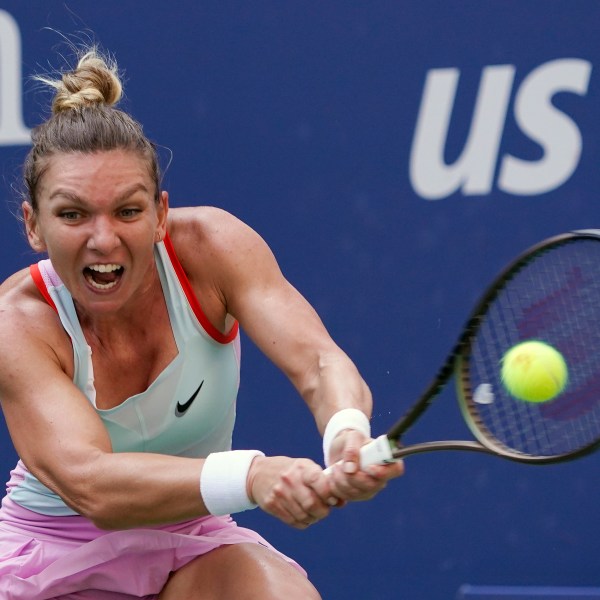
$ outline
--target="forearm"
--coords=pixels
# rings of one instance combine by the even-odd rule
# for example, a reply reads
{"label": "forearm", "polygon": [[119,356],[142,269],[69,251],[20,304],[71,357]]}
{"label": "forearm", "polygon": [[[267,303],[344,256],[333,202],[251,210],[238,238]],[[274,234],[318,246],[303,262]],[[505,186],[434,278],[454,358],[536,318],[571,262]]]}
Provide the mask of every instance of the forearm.
{"label": "forearm", "polygon": [[342,351],[330,353],[326,353],[320,356],[310,380],[310,384],[306,388],[303,395],[315,419],[319,432],[323,434],[328,422],[335,413],[346,408],[354,408],[361,411],[370,419],[372,408],[372,396],[370,390],[354,364]]}
{"label": "forearm", "polygon": [[52,487],[61,495],[67,504],[102,528],[119,529],[179,521],[209,514],[201,495],[200,478],[204,460],[143,453],[119,453],[101,452],[78,468],[71,468],[68,473],[58,476]]}
{"label": "forearm", "polygon": [[96,479],[86,492],[86,511],[80,511],[102,529],[122,529],[182,521],[207,514],[228,514],[260,505],[262,509],[294,527],[301,528],[327,515],[334,500],[330,493],[329,481],[321,476],[321,467],[309,460],[284,457],[266,457],[256,450],[219,452],[204,459],[187,459],[148,454],[121,454],[105,455],[91,470],[99,467],[110,470]]}
{"label": "forearm", "polygon": [[368,469],[361,468],[360,449],[371,437],[370,419],[372,408],[372,396],[366,384],[355,367],[348,359],[350,365],[343,360],[325,361],[320,369],[322,385],[317,389],[314,397],[317,403],[313,412],[323,436],[323,452],[325,465],[329,467],[327,478],[333,495],[341,501],[356,501],[369,499],[384,488],[388,480],[403,474],[403,466],[401,462],[383,467],[379,465]]}

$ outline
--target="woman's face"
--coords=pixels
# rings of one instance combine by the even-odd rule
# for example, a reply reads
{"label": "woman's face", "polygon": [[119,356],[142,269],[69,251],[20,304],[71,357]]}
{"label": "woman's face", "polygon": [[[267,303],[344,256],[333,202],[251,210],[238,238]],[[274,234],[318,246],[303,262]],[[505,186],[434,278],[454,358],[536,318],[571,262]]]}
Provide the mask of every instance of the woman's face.
{"label": "woman's face", "polygon": [[155,282],[153,244],[164,237],[166,229],[167,195],[163,192],[157,205],[155,198],[155,188],[144,159],[135,153],[123,149],[87,154],[73,153],[56,155],[51,158],[38,188],[38,211],[34,213],[29,203],[25,202],[23,207],[29,241],[34,250],[47,252],[55,269],[78,305],[87,312],[111,312],[127,306]]}

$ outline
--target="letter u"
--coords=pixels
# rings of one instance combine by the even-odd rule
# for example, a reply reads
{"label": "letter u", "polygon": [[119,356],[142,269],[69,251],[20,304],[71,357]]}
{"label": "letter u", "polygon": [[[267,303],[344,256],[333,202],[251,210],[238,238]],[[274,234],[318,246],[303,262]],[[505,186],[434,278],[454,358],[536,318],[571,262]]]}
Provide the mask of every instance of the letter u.
{"label": "letter u", "polygon": [[488,194],[492,187],[499,147],[505,122],[515,71],[514,65],[487,66],[483,72],[467,140],[459,158],[451,166],[444,162],[444,152],[460,73],[458,69],[434,69],[429,71],[426,80],[410,156],[409,175],[414,191],[423,198],[433,200],[446,197],[459,189],[466,195],[479,195]]}

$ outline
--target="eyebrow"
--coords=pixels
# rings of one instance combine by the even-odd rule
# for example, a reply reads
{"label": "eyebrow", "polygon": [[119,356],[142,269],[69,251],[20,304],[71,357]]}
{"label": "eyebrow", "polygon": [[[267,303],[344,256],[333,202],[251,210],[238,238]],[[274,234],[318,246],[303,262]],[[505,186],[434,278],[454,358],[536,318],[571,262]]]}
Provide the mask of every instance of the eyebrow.
{"label": "eyebrow", "polygon": [[[49,195],[49,201],[59,197],[64,198],[78,204],[84,204],[87,202],[83,198],[76,193],[65,189],[59,188]],[[149,192],[148,188],[142,183],[136,183],[125,190],[121,195],[117,197],[116,201],[119,202],[127,199],[139,191],[145,192]]]}

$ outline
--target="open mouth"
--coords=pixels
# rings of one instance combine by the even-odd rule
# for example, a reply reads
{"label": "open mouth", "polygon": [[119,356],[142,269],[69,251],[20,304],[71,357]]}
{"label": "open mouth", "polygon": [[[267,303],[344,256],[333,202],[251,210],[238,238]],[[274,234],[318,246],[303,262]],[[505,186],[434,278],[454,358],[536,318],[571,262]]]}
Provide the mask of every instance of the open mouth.
{"label": "open mouth", "polygon": [[93,264],[84,268],[84,276],[91,286],[96,289],[104,291],[109,290],[117,285],[123,273],[124,269],[120,265],[114,264]]}

